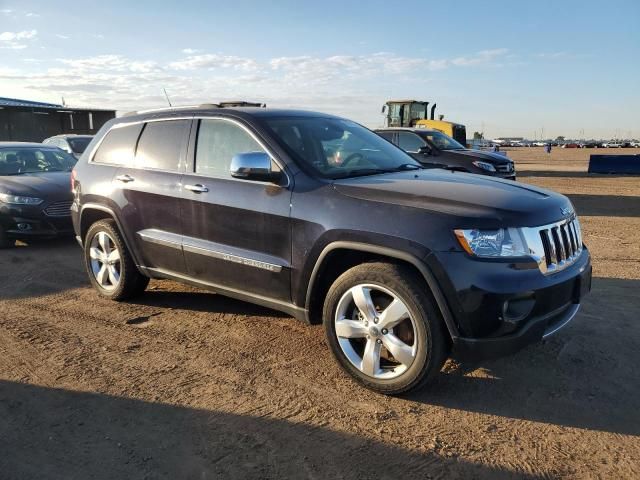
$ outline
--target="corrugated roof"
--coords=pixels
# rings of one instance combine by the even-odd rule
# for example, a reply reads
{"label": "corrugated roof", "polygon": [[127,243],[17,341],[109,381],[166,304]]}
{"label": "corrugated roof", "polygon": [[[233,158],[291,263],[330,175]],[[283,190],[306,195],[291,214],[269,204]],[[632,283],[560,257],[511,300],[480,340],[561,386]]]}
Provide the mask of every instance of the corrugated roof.
{"label": "corrugated roof", "polygon": [[55,109],[63,108],[63,106],[59,104],[55,104],[39,102],[27,100],[15,99],[3,97],[0,97],[0,106],[28,107],[35,108],[57,108]]}
{"label": "corrugated roof", "polygon": [[64,106],[60,104],[56,104],[11,98],[0,97],[0,107],[16,107],[31,108],[54,109],[74,110],[95,111],[115,111],[115,110],[95,108],[83,108]]}

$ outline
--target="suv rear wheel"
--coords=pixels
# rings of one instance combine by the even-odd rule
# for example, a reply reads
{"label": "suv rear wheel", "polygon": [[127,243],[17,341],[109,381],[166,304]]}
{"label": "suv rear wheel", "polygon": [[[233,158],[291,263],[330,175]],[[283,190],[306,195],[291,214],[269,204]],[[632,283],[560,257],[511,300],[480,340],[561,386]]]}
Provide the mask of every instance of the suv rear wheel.
{"label": "suv rear wheel", "polygon": [[142,275],[137,269],[113,220],[100,220],[90,227],[84,240],[84,256],[86,269],[93,287],[102,295],[117,301],[127,300],[143,293],[149,281],[148,277]]}
{"label": "suv rear wheel", "polygon": [[332,352],[344,370],[365,386],[375,391],[386,394],[397,394],[423,386],[439,372],[448,355],[449,343],[445,335],[442,317],[427,292],[425,284],[411,268],[391,263],[373,262],[357,266],[342,274],[330,288],[325,300],[323,318],[325,333]]}

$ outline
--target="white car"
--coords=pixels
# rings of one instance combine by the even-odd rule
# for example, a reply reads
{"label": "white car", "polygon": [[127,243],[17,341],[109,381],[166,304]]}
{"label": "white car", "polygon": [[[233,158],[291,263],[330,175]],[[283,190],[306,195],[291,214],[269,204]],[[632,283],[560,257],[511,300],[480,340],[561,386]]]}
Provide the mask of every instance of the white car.
{"label": "white car", "polygon": [[603,143],[603,147],[606,148],[622,148],[623,146],[623,144],[617,141],[613,140],[614,141],[611,141]]}

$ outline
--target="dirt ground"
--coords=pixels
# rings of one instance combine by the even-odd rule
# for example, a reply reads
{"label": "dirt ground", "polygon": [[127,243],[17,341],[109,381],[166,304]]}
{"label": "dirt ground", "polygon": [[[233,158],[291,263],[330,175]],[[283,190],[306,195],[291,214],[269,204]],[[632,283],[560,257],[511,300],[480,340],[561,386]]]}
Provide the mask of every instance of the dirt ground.
{"label": "dirt ground", "polygon": [[520,180],[569,194],[578,211],[594,264],[593,291],[570,326],[547,342],[529,347],[513,356],[476,365],[462,365],[451,360],[430,389],[398,399],[377,395],[355,385],[333,362],[319,326],[310,327],[278,313],[168,281],[153,281],[146,295],[134,302],[119,304],[100,299],[91,289],[81,266],[80,249],[72,240],[39,243],[0,252],[0,479],[165,478],[169,479],[390,478],[640,478],[640,296],[640,183],[640,177],[586,176],[587,150],[554,150],[550,159],[539,148],[508,151],[516,161]]}

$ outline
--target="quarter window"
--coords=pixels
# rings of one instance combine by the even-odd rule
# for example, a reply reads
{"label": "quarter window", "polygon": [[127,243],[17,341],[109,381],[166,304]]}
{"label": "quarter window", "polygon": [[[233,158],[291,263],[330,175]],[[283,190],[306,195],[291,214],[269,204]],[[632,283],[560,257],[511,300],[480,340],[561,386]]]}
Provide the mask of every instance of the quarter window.
{"label": "quarter window", "polygon": [[426,142],[417,135],[409,132],[398,132],[398,146],[407,152],[418,152],[420,148],[426,145]]}
{"label": "quarter window", "polygon": [[100,145],[93,159],[95,163],[104,163],[118,165],[133,165],[133,161],[136,142],[142,129],[143,124],[135,124],[112,128],[105,136]]}
{"label": "quarter window", "polygon": [[183,147],[188,136],[188,130],[191,120],[167,120],[147,123],[139,140],[135,158],[135,166],[137,167],[175,171],[180,169]]}
{"label": "quarter window", "polygon": [[236,154],[254,152],[264,152],[264,150],[250,134],[236,124],[224,120],[210,119],[202,119],[200,124],[197,141],[195,171],[200,174],[219,176],[229,176],[231,161]]}

